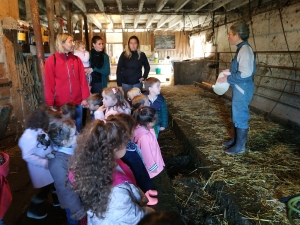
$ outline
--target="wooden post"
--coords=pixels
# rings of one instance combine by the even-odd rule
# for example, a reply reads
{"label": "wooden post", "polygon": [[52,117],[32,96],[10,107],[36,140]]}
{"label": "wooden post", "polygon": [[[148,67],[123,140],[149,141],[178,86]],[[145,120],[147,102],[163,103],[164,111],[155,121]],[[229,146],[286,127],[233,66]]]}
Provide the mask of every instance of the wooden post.
{"label": "wooden post", "polygon": [[83,32],[83,19],[81,15],[79,18],[78,24],[79,34],[80,40],[84,40],[83,35],[84,37]]}
{"label": "wooden post", "polygon": [[90,49],[89,36],[88,34],[89,30],[88,32],[88,27],[87,16],[85,15],[83,15],[84,21],[84,27],[85,33],[84,37],[85,35],[86,48],[89,49]]}
{"label": "wooden post", "polygon": [[55,35],[53,22],[54,20],[54,4],[53,0],[46,0],[46,4],[47,16],[48,22],[49,38],[50,52],[52,55],[55,51]]}
{"label": "wooden post", "polygon": [[63,32],[63,28],[61,24],[62,24],[61,21],[60,16],[61,18],[61,9],[60,0],[54,0],[55,10],[56,19],[59,24],[58,33],[62,33]]}
{"label": "wooden post", "polygon": [[[41,28],[40,24],[39,15],[38,0],[30,0],[30,4],[32,17],[34,34],[36,44],[36,48],[38,60],[38,66],[40,82],[41,80],[43,84],[41,88],[42,93],[44,93],[44,60],[45,62],[44,55],[44,47],[42,41]],[[42,97],[44,96],[43,94]]]}
{"label": "wooden post", "polygon": [[66,3],[66,8],[67,24],[67,29],[69,34],[73,34],[73,29],[72,18],[72,14],[71,10],[72,8],[72,4],[70,3]]}
{"label": "wooden post", "polygon": [[88,42],[90,45],[90,49],[89,49],[90,51],[92,47],[92,43],[93,31],[93,23],[89,23],[88,26],[89,24],[89,29]]}
{"label": "wooden post", "polygon": [[31,10],[30,5],[30,1],[29,0],[25,0],[25,4],[26,14],[26,21],[30,23],[32,23]]}

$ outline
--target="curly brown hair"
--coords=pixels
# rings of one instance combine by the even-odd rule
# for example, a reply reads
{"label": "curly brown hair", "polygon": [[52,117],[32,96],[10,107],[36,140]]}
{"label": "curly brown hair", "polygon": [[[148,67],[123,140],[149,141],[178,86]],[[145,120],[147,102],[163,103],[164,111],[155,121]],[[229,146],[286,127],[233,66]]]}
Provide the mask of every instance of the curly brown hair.
{"label": "curly brown hair", "polygon": [[104,121],[96,120],[95,122],[86,127],[82,133],[78,136],[76,148],[70,164],[70,171],[73,171],[74,175],[74,179],[73,190],[79,194],[81,198],[83,207],[86,211],[90,210],[99,217],[102,217],[106,211],[113,182],[112,175],[116,165],[114,152],[118,150],[124,149],[130,137],[130,135],[126,126],[118,120],[109,120],[105,122]]}

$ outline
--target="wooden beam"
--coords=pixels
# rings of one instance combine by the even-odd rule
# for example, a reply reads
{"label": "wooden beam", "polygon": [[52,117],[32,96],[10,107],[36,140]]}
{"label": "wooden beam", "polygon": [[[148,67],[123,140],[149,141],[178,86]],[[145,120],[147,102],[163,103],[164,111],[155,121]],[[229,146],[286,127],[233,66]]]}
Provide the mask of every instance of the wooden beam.
{"label": "wooden beam", "polygon": [[168,27],[169,28],[171,28],[175,26],[181,22],[182,20],[182,16],[176,16],[174,19],[169,22]]}
{"label": "wooden beam", "polygon": [[90,48],[87,50],[91,50],[93,46],[92,44],[93,30],[93,25],[94,24],[90,23],[88,25],[89,28],[88,39],[87,43],[88,41]]}
{"label": "wooden beam", "polygon": [[116,0],[118,7],[119,12],[121,13],[122,11],[122,0]]}
{"label": "wooden beam", "polygon": [[192,5],[193,10],[194,9],[193,11],[196,12],[207,5],[213,1],[214,0],[196,0],[198,1],[194,1]]}
{"label": "wooden beam", "polygon": [[27,22],[32,23],[31,12],[30,5],[30,1],[29,0],[25,0],[26,15],[26,20]]}
{"label": "wooden beam", "polygon": [[113,21],[111,19],[110,15],[104,14],[103,13],[103,17],[106,19],[107,23],[113,23]]}
{"label": "wooden beam", "polygon": [[86,13],[87,12],[86,7],[84,0],[73,0],[73,3],[84,13]]}
{"label": "wooden beam", "polygon": [[141,12],[142,12],[145,0],[139,0],[138,7],[138,11]]}
{"label": "wooden beam", "polygon": [[226,11],[230,11],[234,9],[238,8],[249,3],[249,0],[245,0],[243,1],[239,0],[235,0],[225,5],[225,7]]}
{"label": "wooden beam", "polygon": [[140,16],[139,14],[135,16],[134,25],[134,29],[138,28],[137,27]]}
{"label": "wooden beam", "polygon": [[72,34],[73,32],[72,18],[72,14],[71,10],[72,8],[72,4],[70,3],[66,3],[66,9],[67,25],[67,29],[69,34]]}
{"label": "wooden beam", "polygon": [[51,54],[55,53],[55,40],[54,23],[53,25],[54,17],[54,4],[53,0],[46,0],[46,4],[48,24],[49,38],[49,42],[50,52]]}
{"label": "wooden beam", "polygon": [[84,28],[85,32],[84,36],[86,45],[86,49],[90,50],[89,35],[88,25],[87,16],[85,15],[83,15],[84,23]]}
{"label": "wooden beam", "polygon": [[102,29],[102,25],[100,21],[96,18],[96,16],[92,14],[88,14],[87,17],[88,20],[94,24],[100,29]]}
{"label": "wooden beam", "polygon": [[177,12],[187,4],[190,0],[177,0],[174,6],[175,13],[176,12]]}
{"label": "wooden beam", "polygon": [[168,1],[169,0],[158,0],[156,4],[156,11],[159,12],[160,12]]}
{"label": "wooden beam", "polygon": [[189,26],[193,27],[193,25],[197,23],[199,16],[193,15],[186,15],[185,18],[184,23],[183,21],[180,25],[180,28],[187,27],[191,27]]}
{"label": "wooden beam", "polygon": [[233,0],[217,0],[219,1],[214,1],[212,7],[210,11],[214,11],[219,8],[232,1]]}
{"label": "wooden beam", "polygon": [[124,15],[120,15],[122,27],[122,29],[125,29],[125,21],[124,17],[126,17]]}
{"label": "wooden beam", "polygon": [[[60,0],[54,0],[55,11],[55,15],[60,17],[61,15],[61,7]],[[59,18],[57,17],[56,16],[56,21],[57,21],[59,25],[58,30],[57,32],[60,33],[64,32],[63,31],[61,24],[61,22]]]}
{"label": "wooden beam", "polygon": [[38,61],[38,70],[40,77],[39,77],[42,84],[43,84],[41,88],[42,93],[44,93],[44,87],[43,85],[45,84],[44,77],[44,64],[45,60],[44,53],[44,48],[42,40],[41,28],[39,19],[38,2],[37,0],[30,0],[30,5],[32,17],[32,22],[34,33],[35,40],[36,46],[36,50]]}
{"label": "wooden beam", "polygon": [[100,11],[102,12],[106,11],[105,10],[104,4],[102,0],[95,0],[96,4],[97,4]]}
{"label": "wooden beam", "polygon": [[161,27],[166,23],[176,17],[173,15],[169,16],[171,15],[164,15],[157,24],[157,28],[160,28]]}
{"label": "wooden beam", "polygon": [[153,21],[157,15],[158,14],[152,14],[154,15],[150,15],[149,14],[148,19],[146,23],[146,27],[147,29],[151,26]]}

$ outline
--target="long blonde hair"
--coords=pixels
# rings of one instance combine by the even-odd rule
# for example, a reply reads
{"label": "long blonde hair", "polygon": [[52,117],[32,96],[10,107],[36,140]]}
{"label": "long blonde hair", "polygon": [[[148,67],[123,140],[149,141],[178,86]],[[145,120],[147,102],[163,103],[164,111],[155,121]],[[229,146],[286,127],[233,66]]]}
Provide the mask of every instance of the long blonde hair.
{"label": "long blonde hair", "polygon": [[135,39],[137,42],[138,46],[137,51],[138,55],[138,59],[140,59],[140,53],[141,55],[140,46],[139,40],[137,36],[131,36],[128,41],[127,45],[126,45],[124,50],[125,54],[126,57],[129,58],[133,55],[132,54],[130,50],[129,45],[131,39]]}
{"label": "long blonde hair", "polygon": [[63,46],[62,45],[68,38],[69,36],[74,37],[71,34],[67,33],[59,33],[61,34],[57,34],[56,41],[56,50],[60,53],[65,53],[65,50]]}

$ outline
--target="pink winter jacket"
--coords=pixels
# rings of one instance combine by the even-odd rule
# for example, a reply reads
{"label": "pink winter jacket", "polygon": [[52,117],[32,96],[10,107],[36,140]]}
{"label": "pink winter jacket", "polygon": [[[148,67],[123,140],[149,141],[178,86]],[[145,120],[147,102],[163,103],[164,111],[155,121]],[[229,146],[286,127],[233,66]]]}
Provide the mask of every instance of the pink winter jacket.
{"label": "pink winter jacket", "polygon": [[144,161],[146,165],[146,168],[149,174],[150,178],[152,178],[156,176],[163,170],[165,165],[161,154],[160,148],[155,135],[153,128],[149,129],[146,128],[142,126],[137,126],[134,132],[134,137],[133,141],[138,145],[141,150]]}

